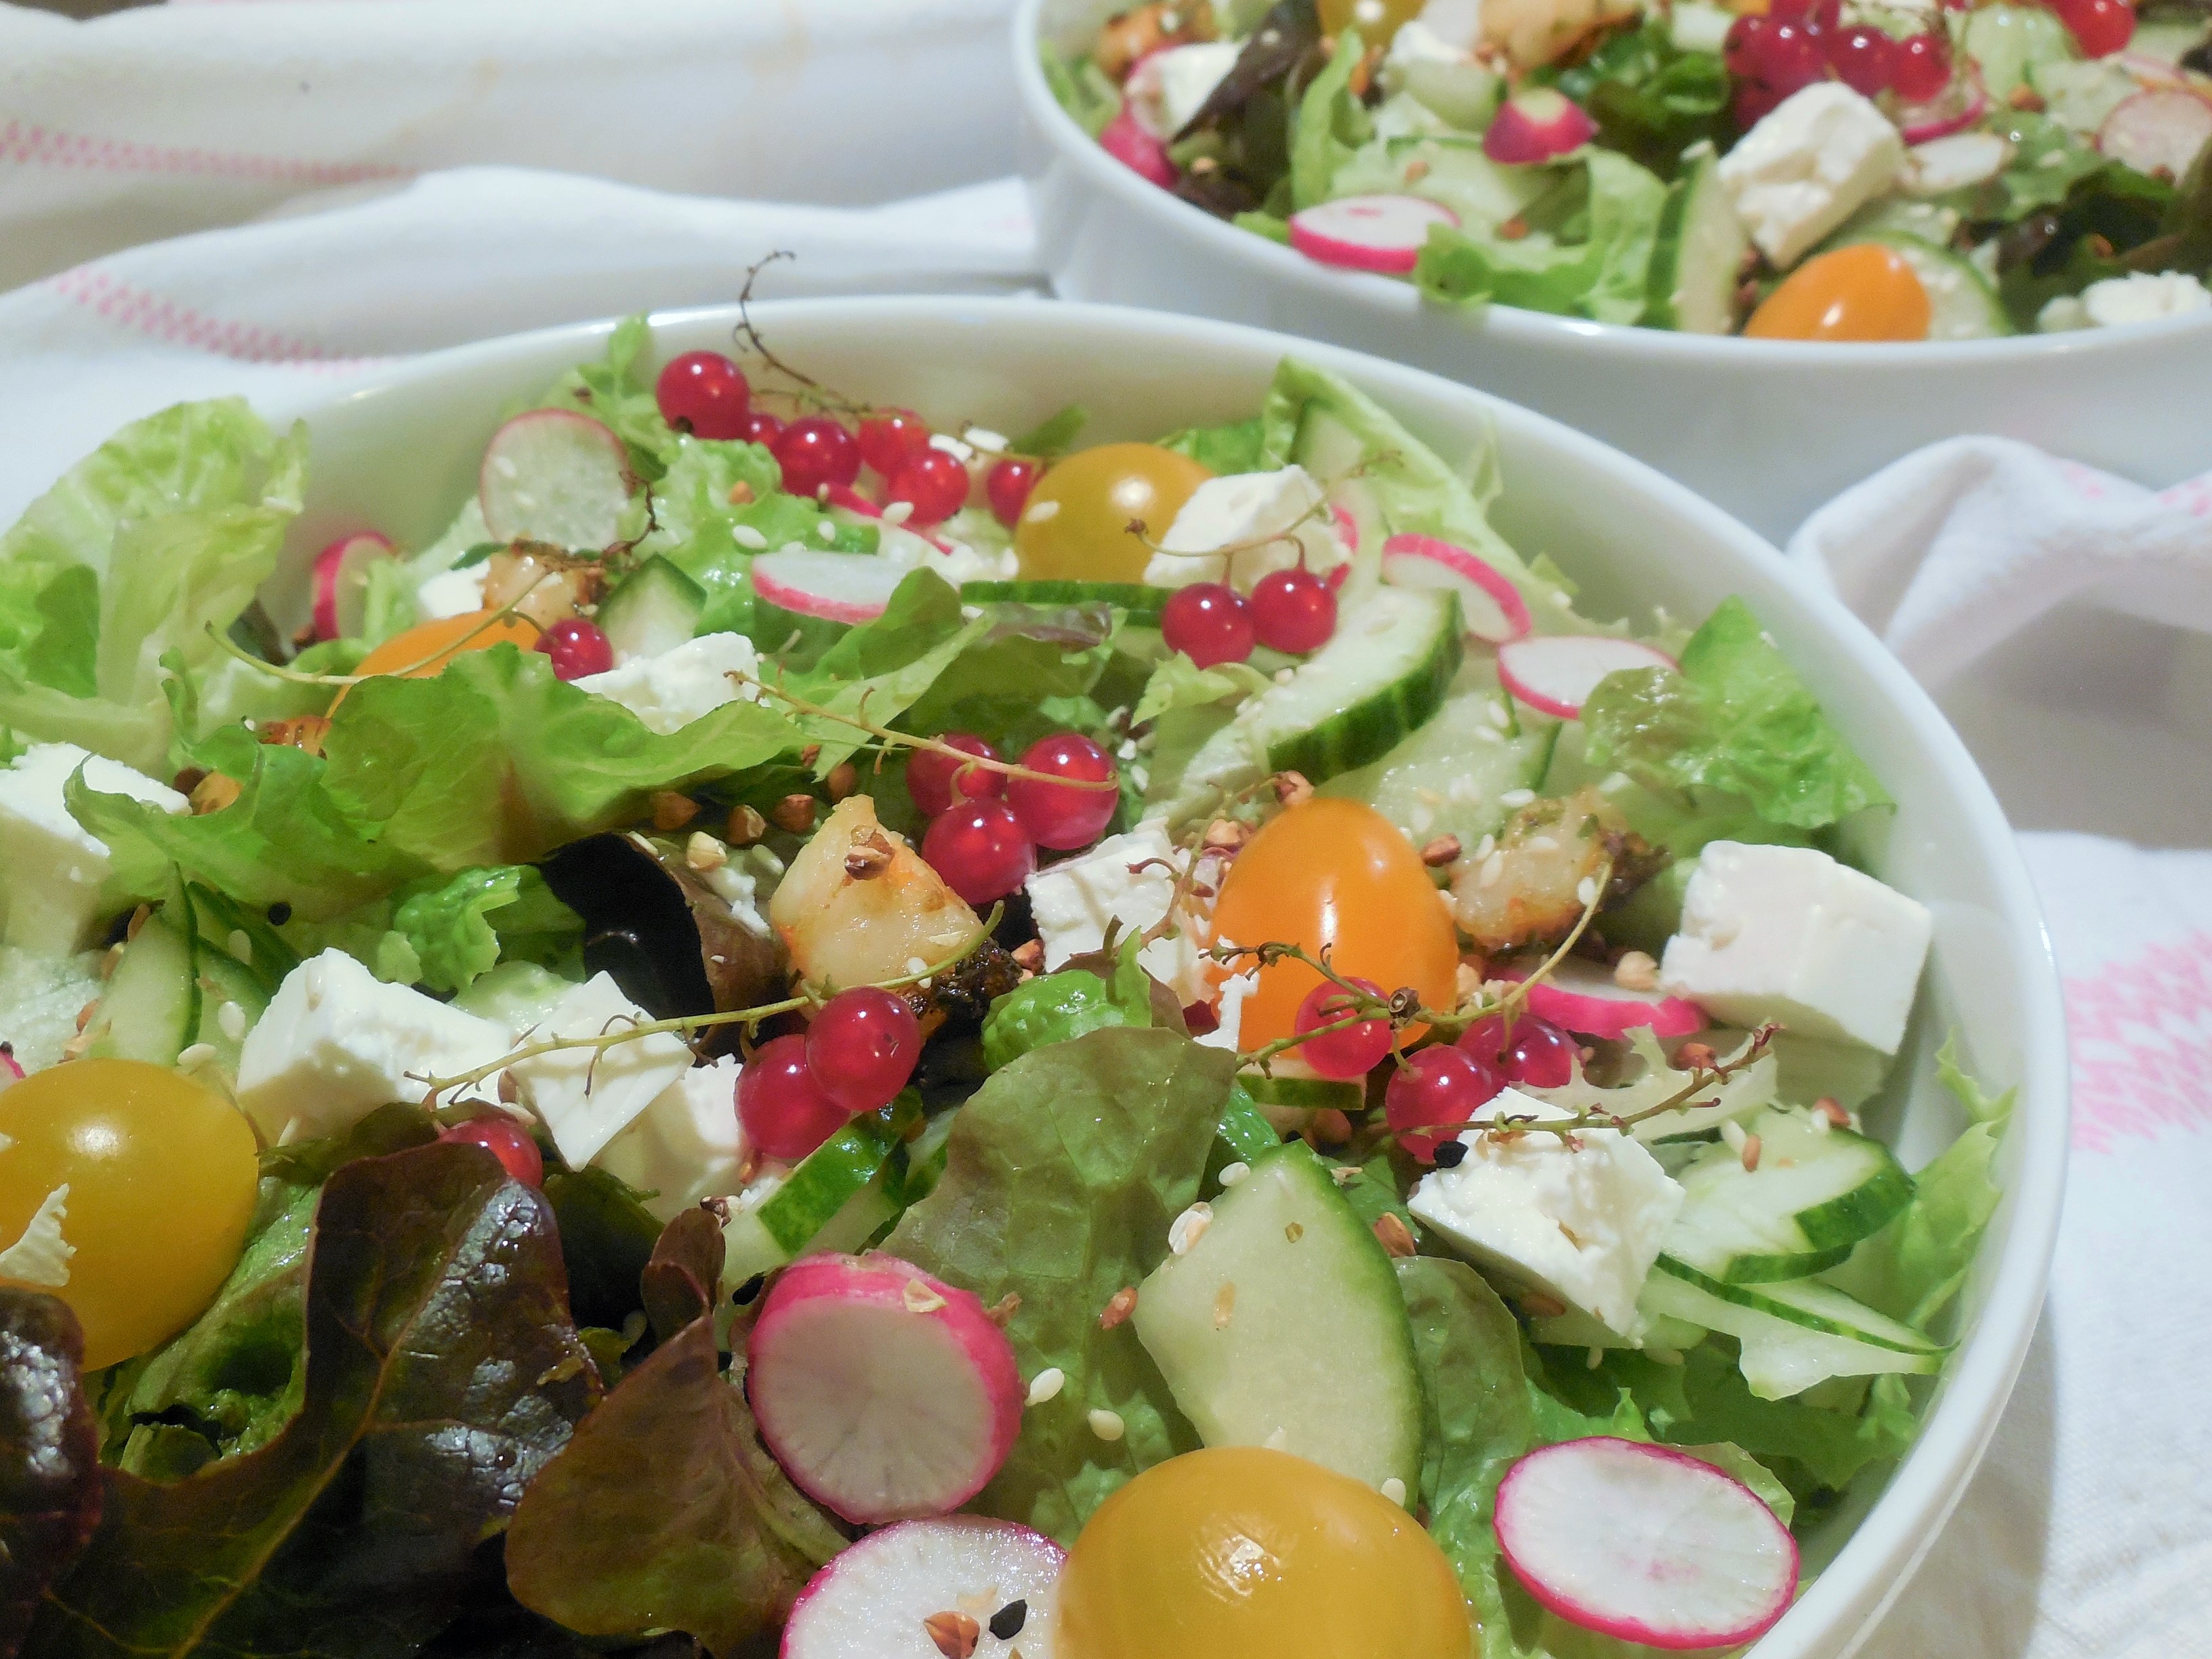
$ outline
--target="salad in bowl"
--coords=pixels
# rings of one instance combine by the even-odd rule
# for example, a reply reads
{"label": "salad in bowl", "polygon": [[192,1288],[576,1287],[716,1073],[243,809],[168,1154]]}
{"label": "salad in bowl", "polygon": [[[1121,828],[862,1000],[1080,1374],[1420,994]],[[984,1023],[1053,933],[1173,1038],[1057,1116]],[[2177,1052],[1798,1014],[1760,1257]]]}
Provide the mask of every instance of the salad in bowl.
{"label": "salad in bowl", "polygon": [[[473,440],[439,457],[447,420],[371,391],[289,432],[232,401],[176,406],[118,433],[1,538],[5,1091],[0,1091],[0,1448],[11,1491],[0,1643],[21,1654],[691,1650],[722,1656],[1595,1655],[1844,1640],[1881,1589],[1821,1577],[1954,1368],[1993,1413],[2033,1315],[2038,1243],[2006,1251],[2004,1333],[1956,1359],[1958,1297],[1990,1307],[1984,1232],[2022,1156],[2013,1097],[1972,1080],[1930,1022],[1997,1032],[1981,1002],[1933,994],[1954,920],[1874,873],[1987,864],[1969,818],[1931,836],[1919,750],[1874,720],[1902,806],[1809,685],[1790,599],[1755,572],[1695,615],[1602,603],[1612,566],[1516,548],[1511,443],[1466,467],[1344,372],[1249,336],[1186,404],[1036,416],[1054,328],[1131,350],[1174,348],[1184,325],[1102,312],[896,303],[786,309],[730,337],[623,324],[591,362],[465,352],[441,371]],[[908,341],[943,401],[855,394],[866,363]],[[1910,1486],[1962,1481],[1979,1432],[1934,1424],[1946,1468]],[[310,458],[376,515],[310,497]],[[1646,532],[1673,535],[1673,499],[1650,481]],[[1881,851],[1893,811],[1917,850]]]}
{"label": "salad in bowl", "polygon": [[1157,0],[1107,18],[1077,52],[1045,48],[1045,75],[1063,106],[1111,155],[1183,202],[1330,266],[1400,276],[1443,306],[1504,306],[1615,325],[1787,341],[1956,341],[2110,326],[2212,312],[2212,26],[2195,3],[2135,12],[2124,0],[1934,6],[1778,0],[1729,9],[1702,0],[1282,0],[1273,6]]}

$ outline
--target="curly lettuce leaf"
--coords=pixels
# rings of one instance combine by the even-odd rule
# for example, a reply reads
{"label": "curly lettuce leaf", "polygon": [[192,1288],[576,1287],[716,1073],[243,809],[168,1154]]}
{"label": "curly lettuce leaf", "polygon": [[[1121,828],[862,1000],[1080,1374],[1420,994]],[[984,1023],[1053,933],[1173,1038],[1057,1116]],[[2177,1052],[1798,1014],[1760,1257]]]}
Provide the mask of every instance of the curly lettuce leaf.
{"label": "curly lettuce leaf", "polygon": [[582,943],[582,919],[554,895],[534,866],[500,866],[466,869],[443,881],[416,884],[395,896],[391,928],[406,939],[419,967],[415,980],[437,992],[461,991],[504,959],[552,963],[569,957]]}
{"label": "curly lettuce leaf", "polygon": [[82,1387],[82,1337],[76,1318],[64,1301],[27,1288],[0,1285],[0,1655],[15,1656],[49,1585],[68,1571],[86,1545],[98,1520],[102,1491],[97,1425]]}
{"label": "curly lettuce leaf", "polygon": [[1749,805],[1764,819],[1803,830],[1820,828],[1869,806],[1893,804],[1869,769],[1842,737],[1747,605],[1733,596],[1717,609],[1684,647],[1679,672],[1664,669],[1625,671],[1607,677],[1585,703],[1582,715],[1589,763],[1600,769],[1616,766],[1650,788],[1721,791]]}
{"label": "curly lettuce leaf", "polygon": [[[1019,1520],[1066,1542],[1112,1491],[1144,1469],[1198,1443],[1129,1324],[1102,1331],[1097,1316],[1116,1291],[1139,1282],[1164,1256],[1170,1222],[1194,1199],[1230,1092],[1237,1060],[1165,1029],[1105,1029],[1030,1052],[996,1073],[959,1110],[946,1145],[946,1169],[930,1194],[908,1211],[883,1248],[994,1304],[1012,1292],[1021,1299],[1006,1328],[1024,1377],[1056,1366],[1067,1380],[1055,1400],[1026,1413],[1014,1452],[976,1504],[984,1511]],[[1119,1413],[1127,1430],[1120,1442],[1104,1443],[1089,1430],[1086,1413],[1100,1407]]]}
{"label": "curly lettuce leaf", "polygon": [[1191,458],[1218,475],[1258,471],[1264,464],[1265,434],[1261,418],[1253,418],[1214,427],[1183,428],[1160,440],[1160,446]]}
{"label": "curly lettuce leaf", "polygon": [[1648,276],[1668,187],[1656,175],[1625,155],[1590,148],[1561,184],[1498,228],[1433,227],[1412,279],[1428,297],[1456,306],[1494,303],[1626,325],[1641,320],[1648,303]]}
{"label": "curly lettuce leaf", "polygon": [[[1638,27],[1613,34],[1585,59],[1558,71],[1553,84],[1588,111],[1598,125],[1598,143],[1627,155],[1663,179],[1674,177],[1685,151],[1703,139],[1723,144],[1729,137],[1728,110],[1731,82],[1718,54],[1679,49],[1666,19],[1654,15]],[[1530,79],[1547,78],[1542,70]]]}
{"label": "curly lettuce leaf", "polygon": [[1107,1026],[1146,1027],[1154,1024],[1152,984],[1139,962],[1141,936],[1133,933],[1125,938],[1109,975],[1100,965],[1073,965],[1030,980],[994,1001],[983,1024],[982,1040],[985,1063],[995,1073],[1032,1050],[1072,1040]]}
{"label": "curly lettuce leaf", "polygon": [[1108,76],[1086,58],[1065,58],[1048,46],[1040,50],[1040,65],[1049,89],[1060,107],[1094,140],[1121,109],[1122,101],[1120,91]]}
{"label": "curly lettuce leaf", "polygon": [[1351,83],[1364,58],[1364,46],[1356,28],[1341,31],[1328,63],[1307,86],[1293,118],[1289,173],[1292,205],[1301,210],[1329,199],[1334,176],[1340,166],[1373,136],[1373,122],[1362,100],[1353,93]]}

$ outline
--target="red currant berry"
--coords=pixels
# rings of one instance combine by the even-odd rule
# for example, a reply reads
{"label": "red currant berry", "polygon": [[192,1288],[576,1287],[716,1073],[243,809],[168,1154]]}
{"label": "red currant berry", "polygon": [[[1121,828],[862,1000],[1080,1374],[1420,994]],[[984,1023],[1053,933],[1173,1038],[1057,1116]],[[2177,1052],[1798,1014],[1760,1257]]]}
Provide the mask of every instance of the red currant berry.
{"label": "red currant berry", "polygon": [[1764,15],[1773,22],[1801,21],[1812,10],[1814,0],[1771,0]]}
{"label": "red currant berry", "polygon": [[[909,755],[906,775],[907,788],[916,809],[927,818],[944,812],[951,803],[956,787],[963,798],[975,799],[1002,796],[1007,781],[1001,772],[972,766],[934,750],[917,749]],[[968,754],[998,760],[996,750],[982,738],[966,733],[946,733],[937,741]]]}
{"label": "red currant berry", "polygon": [[1782,103],[1786,94],[1760,82],[1753,81],[1740,81],[1735,84],[1731,107],[1734,121],[1740,130],[1747,131]]}
{"label": "red currant berry", "polygon": [[785,428],[784,424],[777,416],[768,412],[756,410],[748,412],[738,432],[735,435],[743,441],[773,449],[776,441]]}
{"label": "red currant berry", "polygon": [[[1391,1024],[1385,1018],[1371,1018],[1313,1036],[1297,1045],[1295,1053],[1317,1073],[1327,1078],[1346,1080],[1364,1077],[1389,1053],[1392,1042]],[[1294,1015],[1293,1030],[1300,1036],[1336,1024],[1356,1012],[1349,999],[1340,986],[1326,980],[1310,991]],[[1350,982],[1374,997],[1384,995],[1380,987],[1370,981],[1354,977]]]}
{"label": "red currant berry", "polygon": [[2136,14],[2125,0],[2053,0],[2053,9],[2075,39],[2085,57],[2094,58],[2106,57],[2125,47],[2132,39],[2136,26]]}
{"label": "red currant berry", "polygon": [[1000,459],[989,468],[985,479],[986,495],[994,516],[1009,530],[1015,527],[1030,492],[1043,471],[1038,460],[1011,456]]}
{"label": "red currant berry", "polygon": [[656,402],[662,418],[673,428],[705,439],[720,441],[748,436],[743,428],[749,411],[750,387],[737,363],[722,354],[703,350],[685,353],[672,360],[661,371],[655,384]]}
{"label": "red currant berry", "polygon": [[1814,3],[1805,15],[1804,24],[1808,32],[1817,36],[1832,35],[1840,26],[1841,0],[1816,0]]}
{"label": "red currant berry", "polygon": [[1952,70],[1948,45],[1941,34],[1924,33],[1910,37],[1899,45],[1893,55],[1891,88],[1907,103],[1926,103],[1940,96],[1951,82]]}
{"label": "red currant berry", "polygon": [[1096,841],[1119,806],[1119,791],[1110,787],[1079,787],[1075,784],[1109,784],[1116,776],[1111,760],[1096,742],[1078,733],[1064,732],[1041,739],[1024,752],[1020,763],[1030,770],[1073,781],[1064,784],[1016,776],[1007,781],[1006,802],[1029,836],[1040,846],[1063,851],[1085,847]]}
{"label": "red currant berry", "polygon": [[556,678],[565,682],[606,672],[614,666],[613,650],[608,637],[593,622],[572,616],[555,621],[542,631],[533,648],[550,656]]}
{"label": "red currant berry", "polygon": [[826,485],[851,485],[858,477],[861,458],[856,439],[837,421],[829,416],[812,416],[790,422],[775,441],[771,449],[781,470],[784,489],[790,494],[812,498]]}
{"label": "red currant berry", "polygon": [[1896,42],[1885,31],[1864,26],[1856,26],[1841,30],[1828,39],[1827,60],[1839,81],[1869,99],[1888,88],[1893,77]]}
{"label": "red currant berry", "polygon": [[1747,14],[1738,15],[1729,26],[1723,46],[1723,64],[1729,75],[1740,80],[1754,80],[1759,78],[1764,62],[1763,38],[1775,25],[1767,15]]}
{"label": "red currant berry", "polygon": [[907,501],[912,507],[907,523],[918,528],[937,525],[961,509],[967,501],[970,482],[965,465],[941,449],[927,448],[903,463],[889,477],[885,502]]}
{"label": "red currant berry", "polygon": [[1170,649],[1186,653],[1200,669],[1249,659],[1257,638],[1250,608],[1243,597],[1224,584],[1206,582],[1182,586],[1166,600],[1161,615],[1162,636]]}
{"label": "red currant berry", "polygon": [[904,998],[878,988],[861,988],[839,993],[824,1006],[809,1027],[805,1038],[807,1063],[817,1088],[835,1103],[852,1113],[872,1112],[888,1104],[907,1085],[919,1058],[922,1040],[917,1018]]}
{"label": "red currant berry", "polygon": [[1825,77],[1826,67],[1819,33],[1808,21],[1785,21],[1778,22],[1759,37],[1759,68],[1754,78],[1784,97]]}
{"label": "red currant berry", "polygon": [[1571,1080],[1573,1065],[1579,1054],[1578,1047],[1566,1031],[1546,1020],[1522,1012],[1508,1029],[1503,1015],[1490,1015],[1468,1026],[1456,1043],[1480,1060],[1498,1068],[1508,1081],[1546,1088],[1561,1086]]}
{"label": "red currant berry", "polygon": [[1257,641],[1275,650],[1299,656],[1317,650],[1334,634],[1337,615],[1335,595],[1324,581],[1303,567],[1271,572],[1256,581],[1249,604]]}
{"label": "red currant berry", "polygon": [[888,410],[864,419],[858,428],[857,441],[863,462],[887,480],[905,463],[928,448],[929,428],[918,415],[904,410]]}
{"label": "red currant berry", "polygon": [[1469,1121],[1476,1111],[1498,1094],[1504,1083],[1498,1070],[1460,1047],[1440,1045],[1426,1048],[1410,1056],[1406,1066],[1394,1069],[1385,1091],[1385,1118],[1403,1145],[1420,1164],[1431,1164],[1439,1136],[1404,1132],[1432,1127],[1449,1128]]}
{"label": "red currant berry", "polygon": [[787,1161],[804,1159],[835,1133],[853,1115],[823,1093],[809,1068],[806,1036],[789,1034],[761,1045],[741,1071],[736,1090],[736,1112],[748,1140],[768,1156]]}
{"label": "red currant berry", "polygon": [[1036,847],[1021,822],[1003,801],[987,799],[961,800],[932,819],[923,837],[921,854],[957,896],[971,905],[989,903],[1018,890],[1036,868]]}
{"label": "red currant berry", "polygon": [[529,1133],[515,1121],[503,1116],[487,1116],[447,1127],[439,1133],[441,1141],[475,1145],[492,1152],[513,1179],[533,1188],[543,1187],[544,1166],[542,1153]]}

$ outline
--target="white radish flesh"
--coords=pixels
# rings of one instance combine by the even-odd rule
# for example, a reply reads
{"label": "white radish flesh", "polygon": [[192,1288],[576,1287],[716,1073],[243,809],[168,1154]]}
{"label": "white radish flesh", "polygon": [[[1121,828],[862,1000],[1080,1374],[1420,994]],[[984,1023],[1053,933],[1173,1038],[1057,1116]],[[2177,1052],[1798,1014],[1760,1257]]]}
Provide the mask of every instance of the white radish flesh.
{"label": "white radish flesh", "polygon": [[946,1649],[932,1636],[928,1621],[948,1613],[975,1622],[975,1659],[1053,1659],[1055,1584],[1066,1557],[1057,1544],[1025,1527],[979,1516],[950,1516],[904,1522],[870,1534],[838,1554],[809,1582],[793,1608],[781,1639],[780,1659],[940,1659]]}
{"label": "white radish flesh", "polygon": [[[1558,963],[1547,976],[1528,988],[1526,1003],[1529,1012],[1577,1034],[1610,1039],[1622,1038],[1636,1027],[1649,1026],[1656,1037],[1667,1038],[1688,1036],[1705,1029],[1708,1023],[1705,1012],[1692,1002],[1655,990],[1644,991],[1621,987],[1604,967],[1571,957]],[[1508,968],[1493,967],[1494,976],[1516,980],[1525,975]]]}
{"label": "white radish flesh", "polygon": [[1316,204],[1291,215],[1287,230],[1292,247],[1319,263],[1387,274],[1404,274],[1412,271],[1434,225],[1458,226],[1457,216],[1441,204],[1413,196],[1378,194],[1347,198]]}
{"label": "white radish flesh", "polygon": [[1798,1549],[1789,1530],[1753,1492],[1720,1470],[1671,1448],[1600,1436],[1562,1443],[1527,1454],[1509,1470],[1497,1493],[1495,1522],[1501,1552],[1516,1575],[1541,1606],[1575,1625],[1626,1640],[1673,1650],[1734,1647],[1770,1629],[1790,1605],[1798,1579]]}
{"label": "white radish flesh", "polygon": [[1493,567],[1465,548],[1433,538],[1408,532],[1392,536],[1383,545],[1382,558],[1382,580],[1394,586],[1449,589],[1458,594],[1463,626],[1468,636],[1499,645],[1527,635],[1533,623],[1525,603],[1515,585]]}
{"label": "white radish flesh", "polygon": [[1915,146],[1908,153],[1903,179],[1904,188],[1911,195],[1925,198],[1939,196],[1982,182],[2000,173],[2011,160],[2014,147],[2002,135],[1984,131],[1960,132]]}
{"label": "white radish flesh", "polygon": [[748,1342],[748,1389],[764,1441],[797,1485],[845,1519],[864,1524],[945,1514],[975,1496],[1002,1465],[1018,1432],[1024,1395],[1011,1346],[975,1297],[893,1257],[821,1255],[801,1260],[777,1278]]}
{"label": "white radish flesh", "polygon": [[2142,173],[2179,179],[2212,137],[2212,102],[2178,88],[2134,93],[2114,107],[2098,131],[2096,143],[2100,152]]}
{"label": "white radish flesh", "polygon": [[600,422],[572,410],[536,410],[514,417],[501,427],[487,445],[479,475],[479,502],[488,528],[499,540],[530,539],[571,550],[599,550],[618,539],[621,516],[633,490],[627,452],[617,436]]}
{"label": "white radish flesh", "polygon": [[356,635],[363,624],[369,566],[376,560],[397,557],[397,550],[388,539],[374,532],[361,532],[332,541],[317,555],[313,568],[313,621],[317,638],[325,640]]}
{"label": "white radish flesh", "polygon": [[791,550],[763,555],[754,560],[750,573],[757,596],[799,614],[838,623],[861,623],[882,615],[906,570],[890,561],[870,556]]}
{"label": "white radish flesh", "polygon": [[1605,636],[1552,635],[1528,637],[1501,645],[1497,656],[1500,682],[1512,696],[1532,708],[1562,719],[1577,719],[1589,696],[1606,677],[1619,671],[1676,667],[1674,659],[1656,649],[1631,641]]}
{"label": "white radish flesh", "polygon": [[1582,147],[1595,135],[1595,124],[1582,108],[1554,88],[1538,87],[1517,92],[1506,100],[1484,134],[1483,150],[1488,160],[1507,165],[1540,164],[1553,161]]}
{"label": "white radish flesh", "polygon": [[1990,101],[1977,76],[1967,75],[1956,77],[1942,93],[1927,103],[1904,106],[1897,112],[1896,118],[1906,144],[1915,146],[1958,133],[1974,125],[1987,111]]}

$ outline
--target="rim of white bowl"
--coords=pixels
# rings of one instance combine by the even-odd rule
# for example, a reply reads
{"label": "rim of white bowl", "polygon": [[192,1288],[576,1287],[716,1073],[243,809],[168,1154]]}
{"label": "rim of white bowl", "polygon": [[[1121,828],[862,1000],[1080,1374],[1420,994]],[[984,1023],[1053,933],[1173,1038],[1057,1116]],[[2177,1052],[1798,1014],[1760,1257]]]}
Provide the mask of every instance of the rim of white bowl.
{"label": "rim of white bowl", "polygon": [[[1893,366],[1983,363],[1993,360],[2047,360],[2055,372],[2069,371],[2107,345],[2168,336],[2180,340],[2212,333],[2212,308],[2173,318],[2114,326],[1963,341],[1905,343],[1827,343],[1757,340],[1596,322],[1494,304],[1481,313],[1480,325],[1516,341],[1600,356],[1641,356],[1660,362],[1758,362],[1784,372],[1814,368],[1828,375],[1840,370],[1878,374]],[[1332,269],[1255,233],[1242,230],[1149,182],[1110,156],[1071,118],[1049,90],[1040,64],[1042,0],[1018,0],[1013,18],[1016,81],[1028,119],[1091,187],[1170,228],[1191,246],[1194,257],[1230,262],[1267,281],[1311,285],[1323,279],[1337,285],[1346,305],[1407,321],[1451,313],[1425,301],[1409,282],[1370,273]]]}
{"label": "rim of white bowl", "polygon": [[[1388,404],[1395,390],[1468,405],[1472,425],[1514,426],[1575,459],[1618,474],[1783,585],[1877,690],[1903,713],[1954,781],[1962,816],[1996,884],[2010,945],[2035,970],[2023,972],[2021,1091],[2051,1102],[2040,1120],[2014,1119],[2008,1133],[2021,1136],[2019,1170],[2006,1195],[2014,1208],[2011,1232],[1984,1304],[1913,1443],[1837,1553],[1784,1619],[1748,1651],[1756,1659],[1826,1659],[1846,1652],[1909,1577],[1964,1490],[2015,1382],[2039,1315],[2058,1225],[2069,1129],[2069,1066],[2060,986],[2039,902],[2007,819],[1964,744],[1923,689],[1856,617],[1748,527],[1647,465],[1543,415],[1455,381],[1373,356],[1242,325],[1125,307],[992,297],[888,296],[763,301],[750,307],[751,320],[765,327],[783,319],[893,325],[901,331],[940,325],[1061,331],[1086,328],[1120,334],[1132,349],[1189,356],[1227,345],[1273,357],[1293,354],[1356,377]],[[523,364],[563,347],[578,362],[598,354],[617,322],[610,319],[537,330],[425,354],[323,392],[304,387],[266,404],[301,416],[363,398],[404,396],[413,386],[511,360]],[[738,307],[726,304],[653,313],[655,328],[734,325]]]}

